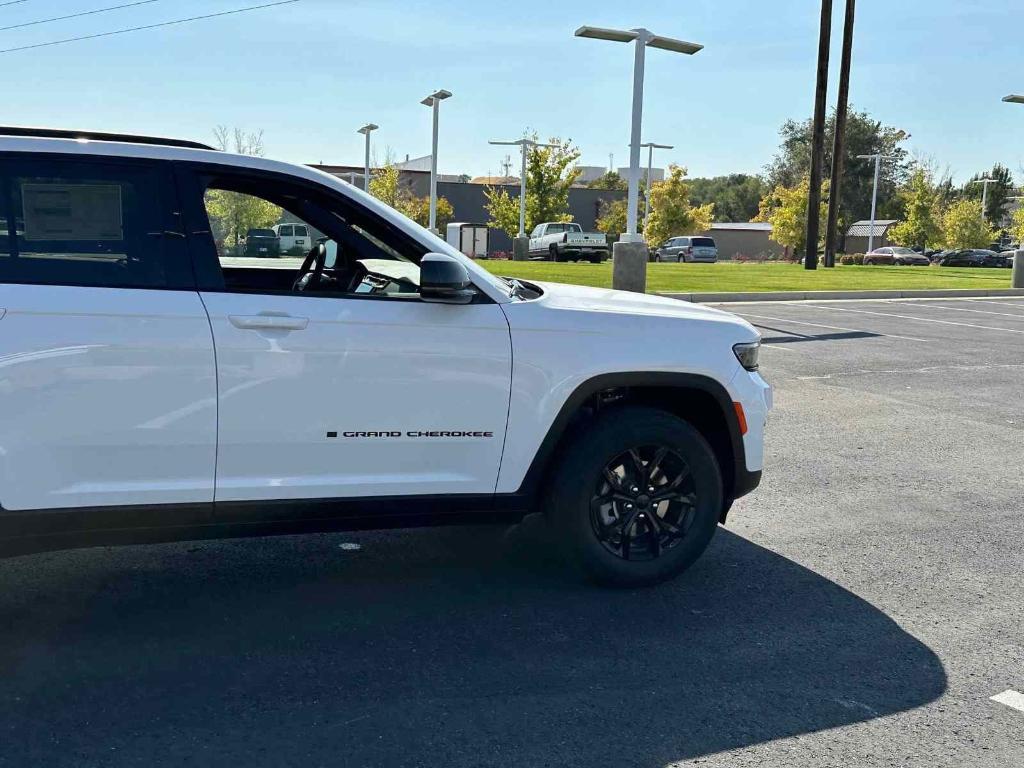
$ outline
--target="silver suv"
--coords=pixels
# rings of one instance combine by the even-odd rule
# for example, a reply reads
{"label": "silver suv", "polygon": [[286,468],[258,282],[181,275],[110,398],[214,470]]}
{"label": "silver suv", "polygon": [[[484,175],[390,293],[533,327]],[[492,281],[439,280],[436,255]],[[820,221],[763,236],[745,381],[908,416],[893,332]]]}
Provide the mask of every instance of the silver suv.
{"label": "silver suv", "polygon": [[654,256],[654,262],[686,262],[715,263],[718,258],[718,251],[717,246],[713,238],[700,236],[682,236],[669,239],[656,250]]}

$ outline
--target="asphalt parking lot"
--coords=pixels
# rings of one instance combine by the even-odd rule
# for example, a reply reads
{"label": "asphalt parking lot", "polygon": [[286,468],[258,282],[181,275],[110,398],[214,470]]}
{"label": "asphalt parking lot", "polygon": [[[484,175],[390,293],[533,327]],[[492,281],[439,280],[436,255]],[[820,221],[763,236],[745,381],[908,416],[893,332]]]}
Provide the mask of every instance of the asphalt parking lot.
{"label": "asphalt parking lot", "polygon": [[630,766],[1011,766],[1024,764],[1024,714],[989,697],[1024,687],[1024,299],[737,304],[727,307],[759,326],[767,342],[762,368],[777,389],[764,483],[756,494],[739,502],[704,558],[684,578],[650,591],[602,591],[579,583],[561,568],[537,520],[510,529],[462,528],[196,543],[53,553],[0,561],[0,766],[96,766],[227,765],[266,766]]}

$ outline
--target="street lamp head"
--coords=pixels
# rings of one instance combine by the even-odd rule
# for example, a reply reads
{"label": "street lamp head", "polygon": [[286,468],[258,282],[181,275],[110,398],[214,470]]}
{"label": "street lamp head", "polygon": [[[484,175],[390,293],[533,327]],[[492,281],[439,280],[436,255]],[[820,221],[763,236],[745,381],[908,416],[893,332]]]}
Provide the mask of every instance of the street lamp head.
{"label": "street lamp head", "polygon": [[703,45],[693,43],[658,35],[654,35],[649,38],[646,43],[647,47],[652,47],[690,55],[696,54],[703,49]]}
{"label": "street lamp head", "polygon": [[659,35],[655,35],[644,29],[623,30],[586,26],[582,26],[575,31],[575,36],[627,43],[640,39],[646,46],[692,55],[703,49],[701,45]]}
{"label": "street lamp head", "polygon": [[432,107],[436,101],[441,101],[451,97],[452,93],[446,90],[441,89],[429,95],[420,102],[424,105]]}
{"label": "street lamp head", "polygon": [[367,135],[371,132],[378,129],[379,127],[378,125],[370,123],[368,124],[357,130],[357,132],[364,135]]}
{"label": "street lamp head", "polygon": [[595,39],[599,39],[617,42],[631,42],[639,37],[640,32],[633,30],[621,30],[587,26],[582,26],[575,31],[575,36]]}
{"label": "street lamp head", "polygon": [[1024,95],[1016,94],[1006,95],[1002,100],[1004,102],[1018,104],[1024,104]]}
{"label": "street lamp head", "polygon": [[670,145],[656,144],[658,143],[649,142],[639,145],[643,148],[666,149],[674,149],[674,146]]}

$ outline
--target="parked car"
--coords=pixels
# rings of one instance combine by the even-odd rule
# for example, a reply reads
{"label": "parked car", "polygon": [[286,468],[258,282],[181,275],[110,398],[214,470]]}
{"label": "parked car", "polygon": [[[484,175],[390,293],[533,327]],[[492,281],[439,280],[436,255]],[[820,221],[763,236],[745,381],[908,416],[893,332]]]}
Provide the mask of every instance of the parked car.
{"label": "parked car", "polygon": [[605,261],[608,257],[610,249],[606,234],[599,232],[584,232],[580,224],[571,222],[547,222],[536,225],[530,237],[529,252],[530,257],[539,257],[558,262],[574,260],[585,260],[597,263]]}
{"label": "parked car", "polygon": [[244,255],[248,257],[276,257],[280,255],[280,240],[273,229],[249,229],[246,234]]}
{"label": "parked car", "polygon": [[1012,266],[1012,262],[1008,262],[1006,257],[986,249],[963,249],[946,252],[937,262],[940,266],[957,267],[988,267],[995,268]]}
{"label": "parked car", "polygon": [[291,253],[304,255],[313,245],[309,226],[301,223],[275,224],[273,231],[278,239],[279,252],[285,254]]}
{"label": "parked car", "polygon": [[654,261],[659,262],[694,263],[716,263],[718,258],[718,250],[714,239],[710,237],[696,236],[672,237],[655,250]]}
{"label": "parked car", "polygon": [[892,247],[886,247],[882,248],[877,248],[865,254],[863,263],[866,265],[895,265],[896,261]]}
{"label": "parked car", "polygon": [[892,254],[894,259],[895,265],[914,266],[930,266],[931,262],[923,253],[904,247],[893,247],[888,249]]}
{"label": "parked car", "polygon": [[[721,310],[658,296],[500,278],[385,204],[314,168],[222,152],[190,142],[75,131],[0,128],[0,220],[25,220],[25,237],[0,239],[0,358],[8,362],[0,378],[0,553],[9,554],[83,546],[415,525],[516,522],[532,511],[544,511],[568,559],[600,583],[634,586],[652,584],[680,574],[702,554],[735,501],[760,483],[771,389],[758,372],[760,334],[748,322]],[[212,234],[217,211],[204,204],[210,191],[243,192],[305,220],[325,236],[301,263],[242,263],[219,256]]]}

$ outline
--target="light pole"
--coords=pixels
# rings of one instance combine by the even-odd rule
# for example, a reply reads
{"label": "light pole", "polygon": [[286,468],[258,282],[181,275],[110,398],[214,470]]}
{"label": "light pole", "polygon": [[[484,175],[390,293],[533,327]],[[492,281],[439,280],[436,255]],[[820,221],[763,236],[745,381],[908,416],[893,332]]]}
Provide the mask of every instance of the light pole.
{"label": "light pole", "polygon": [[998,183],[998,179],[993,179],[989,177],[985,177],[971,181],[972,184],[983,184],[982,203],[982,218],[985,219],[987,212],[987,191],[989,184]]}
{"label": "light pole", "polygon": [[[1015,254],[1011,282],[1011,287],[1024,289],[1024,243],[1019,240],[1018,245],[1018,249]],[[1024,105],[1024,95],[1012,94],[1003,98],[1004,102]]]}
{"label": "light pole", "polygon": [[614,246],[613,287],[620,289],[644,292],[646,288],[647,251],[643,239],[637,232],[637,221],[645,57],[646,47],[652,47],[690,55],[699,52],[704,46],[654,34],[645,28],[622,30],[583,26],[575,31],[575,36],[626,43],[635,43],[634,59],[630,151],[630,177],[628,181],[627,231]]}
{"label": "light pole", "polygon": [[358,133],[365,135],[364,179],[364,191],[369,192],[370,172],[370,134],[379,128],[376,124],[368,123],[358,130]]}
{"label": "light pole", "polygon": [[518,261],[528,260],[529,242],[525,232],[526,199],[527,187],[526,177],[528,149],[539,147],[552,147],[556,145],[537,142],[531,139],[524,138],[516,141],[507,141],[491,140],[488,144],[503,146],[519,146],[521,151],[521,175],[519,209],[519,229],[517,237],[513,240],[513,260]]}
{"label": "light pole", "polygon": [[422,100],[422,104],[432,108],[433,116],[432,146],[431,161],[430,190],[429,223],[429,229],[437,235],[436,220],[437,196],[437,162],[438,140],[439,110],[440,102],[452,96],[451,92],[442,89],[431,94]]}
{"label": "light pole", "polygon": [[874,235],[877,207],[877,196],[880,177],[881,160],[886,159],[891,159],[891,157],[877,153],[870,155],[857,155],[858,159],[862,159],[873,160],[875,165],[871,212],[871,220],[869,232],[869,238],[868,251],[874,251]]}
{"label": "light pole", "polygon": [[645,207],[643,220],[645,231],[650,208],[651,176],[653,164],[653,149],[674,149],[674,146],[649,142],[641,145],[649,150],[648,157],[645,196]]}

